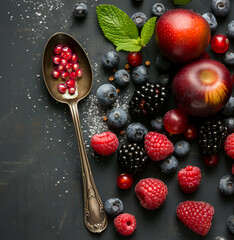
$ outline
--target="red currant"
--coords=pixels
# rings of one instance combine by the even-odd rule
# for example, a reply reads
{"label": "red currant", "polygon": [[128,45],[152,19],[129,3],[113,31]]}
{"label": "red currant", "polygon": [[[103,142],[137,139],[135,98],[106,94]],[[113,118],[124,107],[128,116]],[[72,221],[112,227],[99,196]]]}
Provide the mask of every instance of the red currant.
{"label": "red currant", "polygon": [[127,189],[131,187],[133,183],[133,179],[132,175],[131,175],[127,173],[124,173],[120,175],[117,178],[117,184],[119,188],[123,189]]}
{"label": "red currant", "polygon": [[197,134],[197,129],[193,126],[191,125],[190,124],[184,132],[184,137],[188,140],[194,140],[196,138]]}
{"label": "red currant", "polygon": [[63,48],[63,46],[61,45],[57,45],[54,50],[55,54],[60,54]]}
{"label": "red currant", "polygon": [[211,167],[215,166],[218,162],[219,160],[219,156],[217,155],[214,155],[210,156],[205,156],[203,160],[204,160],[204,162],[207,166]]}
{"label": "red currant", "polygon": [[210,43],[211,47],[212,50],[217,53],[223,53],[227,51],[229,47],[230,43],[228,39],[225,35],[221,34],[216,34],[218,35],[213,36]]}
{"label": "red currant", "polygon": [[187,129],[188,123],[188,119],[187,115],[180,110],[178,109],[173,109],[169,111],[165,114],[163,121],[165,130],[166,129],[169,133],[175,134],[179,134],[182,133]]}
{"label": "red currant", "polygon": [[59,84],[58,84],[57,88],[60,93],[64,94],[66,92],[67,88],[65,85],[66,84],[61,83]]}
{"label": "red currant", "polygon": [[127,55],[127,60],[130,65],[134,67],[137,66],[139,66],[142,62],[143,57],[142,56],[141,52],[129,52],[128,57]]}

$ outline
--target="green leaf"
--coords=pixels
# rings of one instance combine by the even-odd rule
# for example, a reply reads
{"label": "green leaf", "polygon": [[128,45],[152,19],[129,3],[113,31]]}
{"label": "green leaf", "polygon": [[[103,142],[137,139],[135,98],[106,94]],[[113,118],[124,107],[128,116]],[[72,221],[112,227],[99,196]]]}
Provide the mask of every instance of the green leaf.
{"label": "green leaf", "polygon": [[140,47],[140,41],[138,41],[138,32],[137,28],[135,24],[129,17],[127,14],[115,6],[103,4],[104,5],[101,5],[97,6],[96,10],[99,23],[105,37],[109,40],[115,45],[117,46],[117,50],[121,50],[130,51],[127,49],[134,49],[139,45]]}
{"label": "green leaf", "polygon": [[193,0],[173,0],[174,4],[177,5],[185,5]]}
{"label": "green leaf", "polygon": [[118,44],[116,49],[117,51],[122,50],[133,52],[136,52],[141,50],[141,39],[139,38],[137,39],[131,39],[127,40],[123,43],[120,43]]}
{"label": "green leaf", "polygon": [[144,25],[141,31],[141,44],[144,46],[148,43],[154,32],[155,28],[156,19],[158,18],[155,17],[153,17],[149,19]]}

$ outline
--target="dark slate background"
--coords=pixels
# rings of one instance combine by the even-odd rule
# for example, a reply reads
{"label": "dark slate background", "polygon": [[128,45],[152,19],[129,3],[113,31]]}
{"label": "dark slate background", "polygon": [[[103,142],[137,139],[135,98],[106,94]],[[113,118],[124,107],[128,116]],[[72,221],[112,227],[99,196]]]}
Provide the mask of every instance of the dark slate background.
{"label": "dark slate background", "polygon": [[[96,89],[102,84],[107,82],[111,73],[104,71],[101,62],[101,57],[106,51],[115,49],[113,45],[105,39],[98,25],[95,10],[96,6],[101,3],[114,4],[126,12],[129,16],[138,11],[142,11],[151,17],[151,7],[155,1],[145,0],[141,3],[137,4],[129,0],[94,0],[84,1],[88,6],[89,12],[85,19],[81,20],[74,18],[72,11],[76,1],[72,0],[11,0],[1,1],[0,16],[1,43],[0,48],[1,55],[0,74],[1,89],[0,134],[0,240],[92,239],[125,239],[115,232],[111,219],[107,230],[100,235],[94,235],[87,231],[83,223],[83,207],[82,184],[80,163],[71,115],[67,106],[56,102],[49,95],[44,84],[41,67],[43,50],[49,37],[56,32],[62,31],[70,34],[80,42],[87,52],[91,62],[94,74],[94,84],[90,95],[79,104],[81,123],[90,163],[99,192],[103,201],[111,197],[120,197],[124,204],[124,211],[134,214],[137,218],[138,226],[136,231],[130,239],[186,240],[213,239],[218,235],[226,236],[229,240],[234,239],[226,227],[227,217],[233,213],[234,197],[225,197],[218,190],[219,179],[224,175],[230,173],[231,161],[222,153],[219,164],[214,169],[207,169],[203,163],[196,143],[191,144],[192,148],[190,154],[179,162],[179,169],[191,163],[197,165],[202,168],[202,184],[197,192],[189,196],[182,193],[177,184],[176,174],[170,177],[163,176],[160,172],[157,163],[151,162],[144,172],[134,179],[134,186],[140,178],[153,177],[162,179],[168,185],[169,193],[167,199],[162,208],[154,211],[147,211],[141,207],[134,193],[134,187],[125,191],[118,189],[116,185],[116,178],[121,172],[116,161],[116,154],[108,158],[99,157],[94,154],[90,146],[90,139],[93,134],[99,133],[108,129],[102,118],[108,110],[101,107],[97,102],[95,95]],[[178,203],[187,199],[207,201],[215,207],[213,226],[206,237],[198,236],[183,226],[176,218],[175,211]],[[157,51],[153,38],[143,52],[144,60],[149,60],[153,63],[150,68],[150,80],[154,82],[160,74],[154,65]],[[127,104],[135,88],[132,83],[122,91],[115,105],[127,109]],[[210,0],[194,0],[185,7],[202,13],[210,11]],[[219,25],[215,33],[226,33],[227,23],[233,20],[234,3],[229,15],[224,19],[218,19]],[[126,60],[126,52],[120,52],[121,63],[119,67],[124,67]],[[160,0],[168,9],[173,8],[172,1]],[[120,144],[126,142],[126,138],[118,133]],[[212,58],[222,60],[222,56],[211,53]],[[174,104],[171,98],[168,105],[168,109],[173,108]],[[230,50],[234,48],[234,43],[231,42]],[[144,123],[149,127],[149,119]]]}

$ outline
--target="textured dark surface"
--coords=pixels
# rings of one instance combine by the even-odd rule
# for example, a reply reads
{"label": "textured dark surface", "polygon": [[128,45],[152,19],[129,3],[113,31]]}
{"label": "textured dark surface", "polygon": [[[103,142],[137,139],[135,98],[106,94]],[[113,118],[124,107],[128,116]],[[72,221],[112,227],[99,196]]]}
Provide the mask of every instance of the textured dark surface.
{"label": "textured dark surface", "polygon": [[[90,163],[99,192],[103,202],[109,197],[118,197],[124,202],[124,211],[135,215],[138,223],[137,229],[131,239],[185,240],[212,239],[218,235],[222,235],[231,240],[234,236],[227,230],[226,221],[229,215],[233,214],[234,197],[225,197],[218,190],[219,179],[230,172],[231,161],[222,153],[219,164],[214,169],[208,169],[204,166],[196,143],[191,143],[191,153],[179,162],[179,169],[189,164],[195,164],[202,168],[202,182],[198,192],[188,196],[182,193],[178,186],[176,175],[168,177],[161,174],[157,163],[150,162],[143,173],[134,179],[134,186],[142,177],[153,177],[162,179],[168,186],[169,192],[166,202],[159,210],[153,211],[146,210],[141,207],[134,193],[134,187],[127,191],[117,190],[116,179],[120,171],[117,163],[116,154],[109,158],[105,158],[94,155],[90,146],[90,138],[93,134],[109,129],[102,121],[102,116],[106,114],[107,110],[100,107],[95,97],[96,89],[103,83],[107,83],[110,73],[106,72],[101,65],[101,56],[108,50],[114,50],[113,45],[104,38],[99,28],[94,7],[101,3],[114,4],[126,12],[129,16],[138,11],[142,11],[150,17],[153,1],[145,0],[141,3],[137,4],[129,0],[95,1],[97,0],[81,1],[87,3],[89,11],[85,19],[74,19],[72,11],[76,1],[70,0],[10,0],[1,2],[0,15],[1,51],[0,78],[1,83],[0,140],[0,240],[95,239],[125,239],[116,233],[111,220],[106,231],[99,235],[94,235],[87,231],[83,223],[83,204],[81,170],[75,135],[72,120],[67,106],[55,102],[53,98],[48,95],[42,76],[41,65],[43,51],[48,38],[53,34],[60,31],[66,32],[78,40],[88,53],[94,72],[94,85],[89,97],[79,103],[79,108],[81,123]],[[207,201],[215,207],[215,213],[211,230],[205,238],[196,235],[181,224],[176,218],[175,211],[178,203],[187,199]],[[159,73],[155,67],[155,60],[157,51],[153,38],[143,52],[144,59],[152,62],[150,69],[150,80],[155,81]],[[185,7],[203,13],[210,11],[210,0],[194,0]],[[116,105],[125,108],[134,90],[132,83],[121,92]],[[234,4],[230,13],[225,19],[218,19],[219,25],[215,33],[226,33],[226,24],[233,20]],[[126,52],[119,53],[121,61],[120,68],[126,64]],[[167,8],[173,8],[172,1],[161,0]],[[118,134],[121,143],[126,142],[126,137]],[[212,53],[212,58],[222,60],[221,56]],[[171,99],[168,108],[174,107]],[[229,49],[234,48],[233,40]],[[146,124],[150,126],[148,118]]]}

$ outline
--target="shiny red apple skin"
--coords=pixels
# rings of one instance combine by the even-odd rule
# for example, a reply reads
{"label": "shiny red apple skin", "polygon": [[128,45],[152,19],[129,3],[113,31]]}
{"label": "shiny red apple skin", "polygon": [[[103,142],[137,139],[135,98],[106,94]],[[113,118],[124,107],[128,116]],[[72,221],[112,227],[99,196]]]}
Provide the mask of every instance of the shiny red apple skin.
{"label": "shiny red apple skin", "polygon": [[188,62],[197,58],[202,54],[210,42],[211,34],[210,28],[206,20],[198,14],[191,10],[183,9],[174,9],[168,11],[162,15],[159,19],[156,24],[155,31],[155,39],[158,46],[161,51],[167,58],[173,62],[179,63],[183,63]]}
{"label": "shiny red apple skin", "polygon": [[189,115],[200,117],[204,117],[209,116],[214,114],[224,107],[231,95],[232,91],[232,83],[231,76],[227,68],[221,63],[214,60],[208,59],[200,59],[186,65],[182,68],[179,71],[175,76],[172,83],[172,91],[177,107],[181,110]]}

